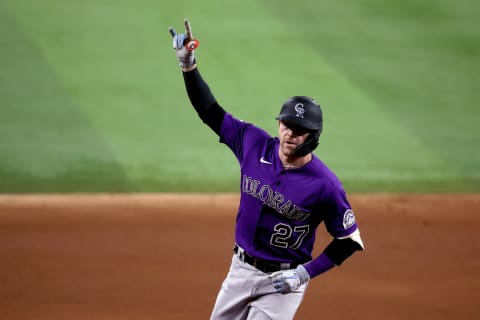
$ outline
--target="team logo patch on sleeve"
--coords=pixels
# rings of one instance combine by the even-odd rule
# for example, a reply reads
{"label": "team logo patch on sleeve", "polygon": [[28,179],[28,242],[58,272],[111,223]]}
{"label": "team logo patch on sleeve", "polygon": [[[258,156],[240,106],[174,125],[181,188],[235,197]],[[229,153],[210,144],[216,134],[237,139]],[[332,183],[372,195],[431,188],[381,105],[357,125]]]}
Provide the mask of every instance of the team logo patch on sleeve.
{"label": "team logo patch on sleeve", "polygon": [[354,213],[351,209],[349,209],[345,211],[343,218],[343,225],[344,229],[347,229],[354,225],[356,221]]}

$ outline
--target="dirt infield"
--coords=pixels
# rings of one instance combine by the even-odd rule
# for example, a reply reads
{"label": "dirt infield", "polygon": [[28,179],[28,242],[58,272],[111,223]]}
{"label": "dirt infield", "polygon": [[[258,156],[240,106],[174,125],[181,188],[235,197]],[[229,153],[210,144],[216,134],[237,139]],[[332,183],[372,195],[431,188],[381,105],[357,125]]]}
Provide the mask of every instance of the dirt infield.
{"label": "dirt infield", "polygon": [[[229,265],[232,247],[235,215],[238,199],[237,195],[216,195],[137,194],[129,195],[10,196],[0,194],[0,319],[208,319],[215,297]],[[480,225],[480,194],[458,195],[351,195],[350,199],[357,215],[366,247],[366,252],[356,254],[343,265],[313,280],[310,285],[296,319],[480,319],[480,242],[477,235]],[[329,242],[323,225],[319,227],[316,253]]]}

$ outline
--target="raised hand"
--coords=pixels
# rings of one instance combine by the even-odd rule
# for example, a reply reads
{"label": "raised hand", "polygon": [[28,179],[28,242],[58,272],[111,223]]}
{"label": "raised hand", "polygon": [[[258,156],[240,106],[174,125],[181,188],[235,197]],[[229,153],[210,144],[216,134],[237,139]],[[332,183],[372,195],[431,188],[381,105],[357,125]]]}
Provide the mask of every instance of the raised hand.
{"label": "raised hand", "polygon": [[173,47],[176,51],[176,55],[180,66],[184,69],[192,69],[195,65],[195,61],[194,50],[198,47],[199,43],[198,40],[194,39],[192,33],[190,24],[187,18],[184,21],[185,33],[179,34],[175,31],[173,27],[169,27],[169,31],[173,38]]}

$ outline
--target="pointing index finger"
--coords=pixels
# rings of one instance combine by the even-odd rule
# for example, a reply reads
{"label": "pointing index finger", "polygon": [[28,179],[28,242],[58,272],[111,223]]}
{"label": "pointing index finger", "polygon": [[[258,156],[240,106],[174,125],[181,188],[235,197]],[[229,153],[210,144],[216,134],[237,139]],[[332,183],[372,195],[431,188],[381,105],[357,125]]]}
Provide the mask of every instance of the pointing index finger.
{"label": "pointing index finger", "polygon": [[189,39],[193,39],[193,36],[191,31],[191,27],[188,19],[185,19],[184,22],[185,26],[186,38]]}
{"label": "pointing index finger", "polygon": [[173,37],[177,34],[175,30],[174,31],[173,27],[170,27],[168,28],[170,33],[172,36]]}

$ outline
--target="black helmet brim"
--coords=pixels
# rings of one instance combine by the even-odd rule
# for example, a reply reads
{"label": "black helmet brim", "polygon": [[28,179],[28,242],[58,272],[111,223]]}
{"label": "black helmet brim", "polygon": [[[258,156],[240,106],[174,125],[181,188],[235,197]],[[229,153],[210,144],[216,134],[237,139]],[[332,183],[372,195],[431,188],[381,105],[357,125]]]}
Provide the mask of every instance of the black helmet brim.
{"label": "black helmet brim", "polygon": [[277,120],[283,121],[287,124],[291,124],[304,128],[311,130],[321,130],[322,128],[321,124],[315,123],[313,122],[303,118],[291,115],[287,115],[283,114],[275,118]]}

